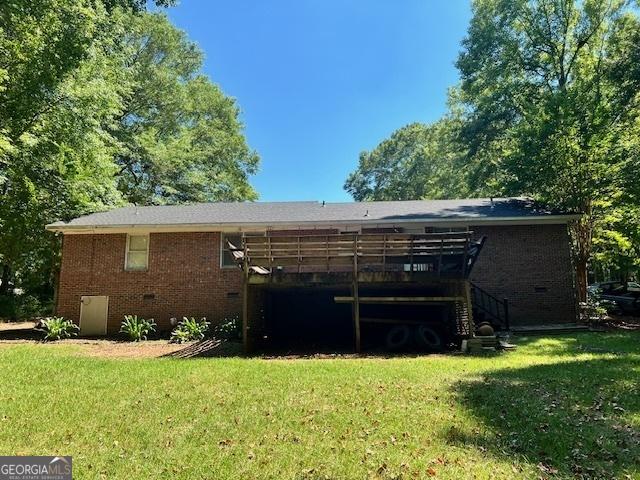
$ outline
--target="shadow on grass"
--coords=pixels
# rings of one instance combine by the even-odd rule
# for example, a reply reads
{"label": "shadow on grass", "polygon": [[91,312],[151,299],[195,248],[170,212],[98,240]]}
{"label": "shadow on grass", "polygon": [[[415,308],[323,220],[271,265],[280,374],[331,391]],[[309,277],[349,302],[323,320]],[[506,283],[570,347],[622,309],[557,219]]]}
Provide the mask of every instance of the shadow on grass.
{"label": "shadow on grass", "polygon": [[363,358],[413,358],[427,354],[373,351],[362,353],[354,353],[350,350],[309,348],[308,349],[272,348],[257,349],[250,353],[244,353],[241,342],[225,341],[214,339],[206,339],[196,343],[190,344],[179,350],[163,355],[165,357],[186,359],[193,358],[245,357],[269,360],[286,359],[306,359]]}
{"label": "shadow on grass", "polygon": [[191,358],[210,358],[233,357],[242,356],[242,344],[238,342],[234,342],[215,339],[207,339],[188,345],[179,350],[163,355],[163,357],[178,358],[186,359]]}
{"label": "shadow on grass", "polygon": [[16,328],[6,329],[0,330],[0,341],[4,340],[21,341],[19,340],[29,341],[33,341],[42,340],[43,334],[32,327],[26,327],[24,328]]}
{"label": "shadow on grass", "polygon": [[423,357],[431,354],[460,355],[462,353],[453,351],[433,352],[393,352],[382,350],[368,350],[361,353],[355,353],[349,348],[338,349],[311,347],[306,348],[270,347],[259,348],[249,353],[244,353],[242,343],[233,341],[211,338],[187,345],[176,351],[165,354],[163,357],[187,359],[196,358],[240,357],[270,360],[287,359],[334,359],[338,358],[351,359],[366,359],[373,358],[377,359],[414,358]]}
{"label": "shadow on grass", "polygon": [[[516,456],[539,467],[545,473],[570,477],[589,478],[636,478],[640,470],[640,433],[637,423],[633,425],[631,417],[640,413],[640,362],[637,340],[635,336],[635,355],[627,351],[628,344],[619,345],[609,339],[610,352],[605,358],[565,361],[564,355],[584,353],[585,343],[568,341],[568,348],[558,350],[561,362],[514,369],[495,370],[485,374],[480,378],[459,382],[456,386],[455,395],[464,408],[488,427],[488,432],[485,436],[453,431],[446,432],[447,440],[453,444],[473,445],[492,454],[509,460]],[[596,338],[592,343],[594,349],[606,348]]]}

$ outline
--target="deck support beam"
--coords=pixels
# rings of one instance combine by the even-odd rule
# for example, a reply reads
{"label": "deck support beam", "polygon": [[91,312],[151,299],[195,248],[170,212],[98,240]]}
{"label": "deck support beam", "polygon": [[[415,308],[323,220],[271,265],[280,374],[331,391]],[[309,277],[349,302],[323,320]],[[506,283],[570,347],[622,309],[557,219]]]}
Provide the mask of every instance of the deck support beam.
{"label": "deck support beam", "polygon": [[243,260],[243,281],[242,314],[242,335],[243,349],[245,354],[249,352],[248,325],[249,321],[249,310],[248,312],[249,304],[249,267],[246,252],[246,245],[244,246],[245,252]]}
{"label": "deck support beam", "polygon": [[352,287],[353,302],[352,303],[352,310],[354,326],[355,342],[355,349],[356,353],[361,353],[361,343],[360,322],[361,324],[360,315],[359,288],[357,280],[354,280]]}
{"label": "deck support beam", "polygon": [[[467,296],[413,296],[415,297],[405,296],[400,297],[394,296],[381,296],[379,297],[358,297],[359,303],[376,304],[412,304],[435,303],[458,302],[467,302]],[[333,300],[337,303],[353,303],[355,300],[355,296],[346,297],[342,296],[335,296]]]}
{"label": "deck support beam", "polygon": [[359,291],[358,274],[358,253],[357,236],[354,240],[353,270],[352,289],[352,294],[353,298],[352,307],[353,320],[354,324],[355,348],[356,353],[361,353],[360,313]]}

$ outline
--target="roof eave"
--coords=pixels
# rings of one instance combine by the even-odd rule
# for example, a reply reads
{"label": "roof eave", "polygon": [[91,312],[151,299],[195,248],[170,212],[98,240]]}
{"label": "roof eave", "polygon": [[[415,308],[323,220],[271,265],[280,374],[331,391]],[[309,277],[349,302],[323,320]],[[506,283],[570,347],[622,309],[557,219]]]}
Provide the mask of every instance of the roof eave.
{"label": "roof eave", "polygon": [[52,223],[45,227],[48,231],[72,234],[73,233],[115,233],[119,231],[137,230],[160,231],[164,230],[183,231],[209,230],[214,231],[234,229],[266,229],[275,227],[279,228],[320,227],[366,224],[379,225],[416,223],[427,224],[450,224],[454,223],[503,225],[508,224],[532,225],[543,224],[561,224],[580,219],[580,214],[502,217],[415,218],[407,219],[398,218],[384,219],[357,219],[325,221],[271,222],[215,223],[186,223],[164,224],[123,224],[101,225],[79,225]]}

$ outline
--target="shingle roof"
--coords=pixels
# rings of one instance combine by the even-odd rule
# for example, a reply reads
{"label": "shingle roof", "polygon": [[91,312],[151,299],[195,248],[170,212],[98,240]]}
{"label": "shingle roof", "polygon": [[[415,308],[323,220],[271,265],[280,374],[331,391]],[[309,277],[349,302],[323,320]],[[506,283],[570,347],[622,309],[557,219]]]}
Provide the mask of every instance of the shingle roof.
{"label": "shingle roof", "polygon": [[57,222],[46,226],[52,230],[63,230],[70,228],[191,226],[260,225],[282,225],[342,223],[388,223],[408,221],[419,221],[493,219],[539,219],[543,217],[566,216],[562,213],[542,209],[530,200],[522,198],[477,199],[398,201],[327,203],[311,201],[297,202],[260,202],[206,203],[171,206],[129,206],[83,216],[67,222]]}

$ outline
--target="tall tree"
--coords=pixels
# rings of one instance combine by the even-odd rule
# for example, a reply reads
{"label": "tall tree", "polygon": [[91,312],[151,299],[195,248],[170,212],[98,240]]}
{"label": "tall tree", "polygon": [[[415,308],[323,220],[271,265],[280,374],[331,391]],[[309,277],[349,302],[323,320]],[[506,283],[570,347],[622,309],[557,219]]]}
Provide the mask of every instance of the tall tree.
{"label": "tall tree", "polygon": [[401,128],[371,151],[365,151],[360,154],[358,167],[346,180],[344,187],[357,201],[372,200],[398,200],[450,198],[469,195],[464,169],[460,168],[461,151],[456,141],[458,125],[451,117],[432,124],[414,123]]}
{"label": "tall tree", "polygon": [[101,2],[46,0],[4,2],[0,6],[0,267],[2,274],[0,293],[7,292],[11,280],[23,280],[35,271],[41,273],[44,283],[48,280],[46,272],[51,265],[51,241],[43,230],[45,224],[55,218],[65,218],[115,195],[114,168],[108,154],[114,151],[102,126],[119,110],[119,84],[105,82],[106,51],[112,48],[117,38],[117,27],[123,15],[122,6],[115,1],[108,9]]}
{"label": "tall tree", "polygon": [[594,233],[594,240],[592,270],[601,279],[617,278],[623,281],[628,281],[634,273],[640,271],[640,208],[638,204],[615,202],[617,201],[605,201],[611,204],[597,224]]}
{"label": "tall tree", "polygon": [[571,226],[580,298],[586,298],[587,266],[591,253],[594,228],[605,213],[599,200],[615,195],[629,186],[629,163],[637,165],[636,128],[638,117],[638,91],[623,95],[613,73],[621,51],[620,42],[638,29],[638,19],[628,2],[620,0],[477,0],[473,6],[473,17],[457,64],[461,75],[459,96],[466,119],[461,135],[468,148],[468,162],[474,173],[471,178],[478,184],[489,184],[508,194],[529,194],[555,207],[582,213],[582,219]]}
{"label": "tall tree", "polygon": [[[29,288],[49,282],[56,262],[57,247],[52,237],[44,232],[44,224],[131,201],[142,203],[159,203],[219,199],[252,199],[256,197],[246,178],[257,167],[258,156],[246,146],[236,104],[200,73],[202,53],[162,15],[145,13],[146,0],[17,0],[0,4],[0,294],[6,293],[13,282]],[[172,2],[157,0],[158,5]]]}
{"label": "tall tree", "polygon": [[123,111],[113,135],[121,142],[122,149],[116,159],[120,169],[118,184],[126,199],[137,204],[158,204],[191,201],[227,201],[256,199],[257,195],[248,182],[248,176],[256,172],[259,156],[247,146],[235,100],[227,96],[201,72],[203,55],[196,45],[188,40],[185,34],[170,23],[163,13],[135,16],[126,35],[127,54],[125,58],[125,69],[132,87],[126,97]]}
{"label": "tall tree", "polygon": [[[111,48],[122,32],[120,23],[125,12],[141,12],[148,2],[142,0],[109,0],[104,2],[91,0],[14,0],[0,3],[0,123],[0,130],[5,136],[5,140],[12,143],[19,142],[22,135],[29,134],[30,128],[36,128],[41,117],[57,104],[64,101],[57,88],[80,64],[101,48]],[[170,5],[173,0],[156,0],[156,5]]]}

